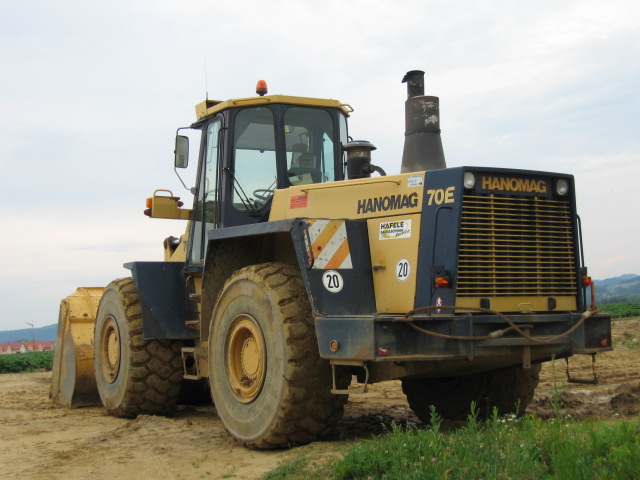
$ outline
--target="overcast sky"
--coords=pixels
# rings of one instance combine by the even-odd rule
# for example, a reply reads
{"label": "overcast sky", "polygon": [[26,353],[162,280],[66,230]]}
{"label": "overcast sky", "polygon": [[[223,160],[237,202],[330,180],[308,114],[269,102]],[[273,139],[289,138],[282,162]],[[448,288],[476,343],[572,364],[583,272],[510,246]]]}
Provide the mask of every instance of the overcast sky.
{"label": "overcast sky", "polygon": [[206,97],[218,99],[253,96],[257,79],[266,79],[271,93],[336,98],[353,106],[349,133],[377,145],[373,160],[389,173],[399,173],[403,145],[405,85],[400,83],[406,70],[426,70],[426,92],[440,97],[442,138],[448,166],[476,165],[521,168],[570,173],[575,176],[589,274],[598,280],[626,273],[640,274],[638,196],[640,173],[640,2],[627,0],[589,1],[313,1],[88,1],[0,0],[0,213],[3,226],[0,287],[0,330],[24,329],[26,321],[42,327],[57,322],[59,301],[80,286],[102,286],[129,273],[121,264],[136,260],[163,260],[162,239],[183,233],[184,222],[149,219],[142,214],[145,198],[158,188],[168,188],[191,203],[191,197],[173,173],[174,131],[195,121],[195,105]]}

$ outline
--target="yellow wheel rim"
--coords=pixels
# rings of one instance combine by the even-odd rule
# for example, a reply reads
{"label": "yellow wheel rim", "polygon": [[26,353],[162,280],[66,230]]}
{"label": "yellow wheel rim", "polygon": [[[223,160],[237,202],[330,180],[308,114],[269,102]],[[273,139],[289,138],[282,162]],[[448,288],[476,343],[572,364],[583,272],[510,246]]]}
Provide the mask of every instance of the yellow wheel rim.
{"label": "yellow wheel rim", "polygon": [[105,321],[102,328],[102,333],[100,338],[101,344],[100,353],[101,351],[101,363],[103,376],[109,383],[113,383],[116,379],[118,375],[120,363],[120,339],[118,327],[116,321],[112,316],[108,316]]}
{"label": "yellow wheel rim", "polygon": [[232,391],[238,400],[244,403],[248,403],[254,400],[259,394],[264,383],[266,367],[266,350],[261,330],[254,318],[248,315],[243,314],[234,319],[228,331],[226,346],[226,367],[228,380]]}

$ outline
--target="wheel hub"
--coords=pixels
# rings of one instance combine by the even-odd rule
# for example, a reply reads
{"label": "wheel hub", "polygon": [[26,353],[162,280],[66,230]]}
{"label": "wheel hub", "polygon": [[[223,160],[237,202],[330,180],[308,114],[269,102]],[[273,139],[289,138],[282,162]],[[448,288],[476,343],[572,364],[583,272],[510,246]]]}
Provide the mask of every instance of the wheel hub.
{"label": "wheel hub", "polygon": [[259,394],[264,383],[266,368],[266,350],[262,331],[254,318],[243,314],[235,318],[228,331],[226,352],[226,367],[228,380],[232,391],[238,400],[244,403],[248,403],[254,400]]}
{"label": "wheel hub", "polygon": [[118,376],[120,363],[120,341],[119,330],[116,321],[112,316],[108,316],[103,324],[102,331],[100,338],[101,343],[100,347],[102,372],[104,377],[109,383],[113,383]]}

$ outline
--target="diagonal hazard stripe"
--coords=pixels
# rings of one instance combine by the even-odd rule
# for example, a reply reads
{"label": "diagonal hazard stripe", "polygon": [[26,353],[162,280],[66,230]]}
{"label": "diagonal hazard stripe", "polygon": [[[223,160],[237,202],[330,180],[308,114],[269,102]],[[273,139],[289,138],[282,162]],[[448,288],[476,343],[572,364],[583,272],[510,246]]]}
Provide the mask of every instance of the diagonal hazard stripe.
{"label": "diagonal hazard stripe", "polygon": [[[349,247],[347,239],[345,238],[338,248],[335,253],[327,263],[325,267],[327,269],[352,268]],[[348,260],[348,267],[346,264]]]}
{"label": "diagonal hazard stripe", "polygon": [[[322,223],[327,222],[322,228],[322,229],[318,234],[317,239],[312,237],[312,247],[315,254],[317,255],[317,252],[322,252],[332,239],[340,227],[340,223],[344,224],[343,222],[331,221],[321,221]],[[346,230],[345,232],[345,238],[346,236]]]}
{"label": "diagonal hazard stripe", "polygon": [[351,258],[345,222],[337,220],[309,220],[309,236],[312,244],[311,248],[314,258],[314,263],[313,268],[320,269],[348,269],[353,268]]}

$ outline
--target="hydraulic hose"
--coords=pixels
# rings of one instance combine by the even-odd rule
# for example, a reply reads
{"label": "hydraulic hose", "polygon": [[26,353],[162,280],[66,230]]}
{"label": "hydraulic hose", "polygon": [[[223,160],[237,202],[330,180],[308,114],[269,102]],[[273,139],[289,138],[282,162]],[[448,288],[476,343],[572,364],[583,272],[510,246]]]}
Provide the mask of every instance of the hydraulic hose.
{"label": "hydraulic hose", "polygon": [[[499,312],[489,309],[478,307],[435,306],[426,306],[409,311],[404,317],[395,317],[392,321],[405,323],[415,330],[428,335],[440,338],[455,340],[482,341],[501,337],[506,333],[513,330],[530,342],[538,344],[547,344],[569,335],[581,326],[587,318],[598,313],[597,309],[584,311],[576,324],[563,333],[544,340],[537,339],[533,337],[516,324],[507,316]],[[481,336],[459,336],[443,334],[431,331],[416,325],[412,316],[420,312],[426,312],[433,310],[464,310],[470,312],[480,312],[498,316],[510,326],[504,329],[495,331],[487,335]]]}

